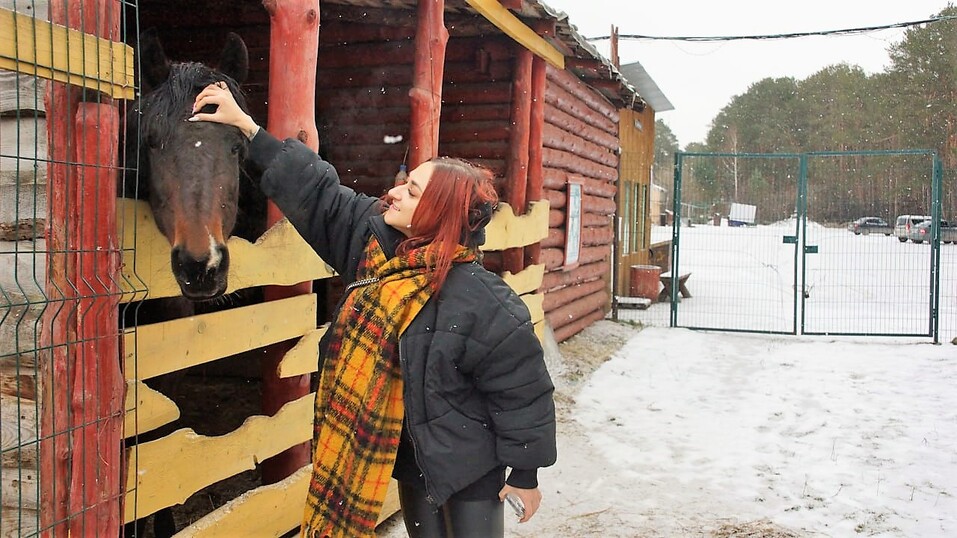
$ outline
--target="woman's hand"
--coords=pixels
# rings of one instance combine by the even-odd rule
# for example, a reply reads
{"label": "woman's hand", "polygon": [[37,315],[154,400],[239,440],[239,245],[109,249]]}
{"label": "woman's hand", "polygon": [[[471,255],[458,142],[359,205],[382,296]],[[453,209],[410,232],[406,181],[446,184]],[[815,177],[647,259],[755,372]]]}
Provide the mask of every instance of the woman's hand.
{"label": "woman's hand", "polygon": [[542,500],[542,495],[538,488],[530,489],[521,489],[506,484],[499,494],[500,501],[504,502],[507,494],[511,494],[518,497],[523,503],[526,510],[523,518],[519,519],[519,523],[523,523],[529,521],[539,508]]}
{"label": "woman's hand", "polygon": [[[259,127],[248,114],[241,109],[227,86],[225,82],[217,82],[206,87],[196,97],[192,110],[193,114],[187,121],[211,121],[233,126],[239,128],[247,138],[251,139],[258,131]],[[216,111],[212,113],[198,113],[206,105],[216,106]]]}

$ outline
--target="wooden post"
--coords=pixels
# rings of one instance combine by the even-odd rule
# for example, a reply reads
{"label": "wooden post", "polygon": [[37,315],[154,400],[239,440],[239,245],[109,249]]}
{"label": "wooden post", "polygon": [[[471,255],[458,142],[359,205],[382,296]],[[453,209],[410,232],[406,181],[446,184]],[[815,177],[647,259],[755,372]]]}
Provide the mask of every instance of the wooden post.
{"label": "wooden post", "polygon": [[76,230],[79,236],[80,248],[76,254],[76,272],[75,289],[79,296],[76,314],[77,355],[72,368],[71,415],[74,428],[71,435],[70,532],[73,536],[118,536],[122,523],[122,471],[125,467],[122,453],[125,381],[120,368],[118,321],[120,252],[116,222],[116,185],[119,116],[115,105],[102,103],[80,103],[76,117],[78,205]]}
{"label": "wooden post", "polygon": [[[123,390],[117,338],[118,325],[115,298],[107,295],[116,278],[115,195],[118,115],[107,97],[98,96],[103,104],[80,105],[82,90],[62,83],[49,82],[45,98],[48,134],[48,274],[46,286],[49,303],[41,321],[41,346],[50,353],[40,355],[41,412],[40,527],[44,536],[89,535],[117,536],[120,530]],[[50,0],[50,21],[112,40],[119,40],[119,0]],[[109,183],[100,193],[99,184]]]}
{"label": "wooden post", "polygon": [[[267,131],[281,139],[295,137],[317,152],[319,143],[315,118],[317,57],[318,53],[319,0],[264,0],[263,4],[270,16],[270,54],[268,100],[269,109]],[[262,361],[263,394],[262,399],[263,413],[273,415],[286,403],[308,394],[310,390],[310,378],[306,375],[283,379],[278,377],[278,365],[293,343],[285,342],[268,347]],[[309,463],[311,458],[309,443],[303,443],[287,450],[263,463],[263,482],[268,483],[278,482]],[[312,292],[312,282],[305,282],[291,286],[268,286],[264,291],[265,300],[276,300]],[[282,218],[281,212],[270,201],[266,220],[270,226]]]}
{"label": "wooden post", "polygon": [[438,140],[446,48],[449,35],[444,25],[444,0],[421,0],[418,4],[414,62],[412,87],[409,92],[410,102],[410,134],[409,171],[436,156],[438,151]]}
{"label": "wooden post", "polygon": [[[511,121],[512,129],[507,160],[507,171],[505,185],[505,198],[518,216],[527,212],[527,190],[529,155],[529,133],[532,101],[531,86],[533,56],[530,50],[521,46],[516,53],[511,100]],[[504,269],[515,274],[524,269],[524,248],[518,247],[505,250],[503,254]]]}
{"label": "wooden post", "polygon": [[[532,61],[531,84],[531,96],[529,138],[529,160],[526,198],[530,201],[537,201],[543,198],[544,173],[542,164],[546,74],[546,64],[543,58],[535,56]],[[536,244],[525,247],[524,266],[539,264],[541,251],[541,243]]]}

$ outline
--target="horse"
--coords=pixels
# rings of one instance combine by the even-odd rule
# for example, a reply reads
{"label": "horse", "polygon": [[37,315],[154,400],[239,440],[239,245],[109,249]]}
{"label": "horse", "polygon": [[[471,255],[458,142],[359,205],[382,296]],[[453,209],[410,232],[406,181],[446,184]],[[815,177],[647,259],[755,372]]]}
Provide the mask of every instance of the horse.
{"label": "horse", "polygon": [[[240,107],[249,111],[239,86],[248,76],[248,51],[242,39],[235,33],[229,33],[217,69],[198,62],[171,62],[167,57],[155,31],[150,29],[140,35],[141,96],[126,117],[126,172],[122,188],[124,195],[149,201],[157,227],[170,243],[171,270],[184,298],[194,302],[208,302],[223,296],[226,290],[230,259],[226,242],[236,226],[240,203],[240,182],[248,141],[238,128],[211,122],[189,122],[195,97],[207,85],[224,80]],[[244,193],[244,197],[256,198],[255,193]]]}
{"label": "horse", "polygon": [[[149,324],[222,309],[225,303],[256,299],[254,290],[247,290],[248,297],[225,296],[230,260],[226,242],[233,233],[253,242],[265,230],[265,198],[243,165],[249,142],[237,128],[211,122],[189,122],[195,97],[207,85],[223,80],[244,111],[248,107],[240,87],[248,75],[248,53],[245,43],[237,34],[229,33],[216,68],[197,62],[170,62],[154,29],[141,33],[138,39],[141,95],[126,113],[123,146],[126,169],[119,186],[121,196],[147,201],[159,230],[170,243],[170,268],[181,292],[180,296],[146,300],[125,309],[121,321],[125,326]],[[181,405],[179,393],[186,373],[179,371],[150,380],[152,386]],[[152,516],[155,537],[173,536],[176,527],[171,509],[167,508]],[[147,522],[146,517],[126,526],[125,536],[142,536]],[[167,426],[131,440],[138,443],[166,435],[174,426]]]}

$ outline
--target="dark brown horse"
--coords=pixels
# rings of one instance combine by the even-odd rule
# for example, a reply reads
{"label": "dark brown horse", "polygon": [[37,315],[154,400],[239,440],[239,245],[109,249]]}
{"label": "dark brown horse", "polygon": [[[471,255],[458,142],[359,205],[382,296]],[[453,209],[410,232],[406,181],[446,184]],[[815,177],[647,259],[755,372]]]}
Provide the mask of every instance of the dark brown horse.
{"label": "dark brown horse", "polygon": [[226,242],[234,230],[239,210],[240,178],[248,141],[237,128],[211,122],[188,122],[195,96],[209,84],[224,80],[242,108],[247,108],[239,86],[248,74],[248,54],[245,44],[238,35],[230,33],[216,69],[194,62],[170,63],[154,31],[142,33],[139,41],[142,96],[127,116],[127,171],[123,196],[148,200],[158,227],[171,244],[171,268],[183,296],[192,301],[208,301],[222,296],[227,287],[227,276],[230,262]]}

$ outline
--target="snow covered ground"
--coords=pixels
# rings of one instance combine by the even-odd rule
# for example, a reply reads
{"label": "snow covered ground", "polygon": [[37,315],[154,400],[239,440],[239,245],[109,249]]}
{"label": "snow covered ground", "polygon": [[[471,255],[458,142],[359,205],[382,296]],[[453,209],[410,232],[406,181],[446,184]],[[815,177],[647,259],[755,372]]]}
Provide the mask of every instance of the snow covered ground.
{"label": "snow covered ground", "polygon": [[[816,246],[818,252],[806,255],[806,265],[795,259],[795,245],[784,242],[785,236],[796,236],[795,222],[791,220],[771,225],[738,228],[707,226],[682,227],[680,231],[679,273],[692,273],[687,283],[693,297],[678,303],[678,326],[792,333],[796,327],[803,333],[832,334],[840,333],[863,334],[926,335],[930,332],[931,249],[928,244],[900,243],[896,237],[879,235],[856,236],[842,228],[829,228],[809,222],[807,244]],[[947,343],[957,336],[957,244],[943,244],[941,249],[940,298],[940,338]],[[621,310],[620,319],[638,321],[647,325],[668,326],[670,303],[655,303],[647,310]],[[671,239],[671,227],[652,228],[652,242]],[[795,293],[795,266],[799,290],[802,280],[806,299]]]}
{"label": "snow covered ground", "polygon": [[[874,536],[901,538],[957,537],[957,348],[949,342],[957,335],[957,245],[943,245],[941,345],[931,345],[929,337],[788,336],[648,327],[602,321],[560,345],[561,359],[551,366],[557,389],[559,462],[539,473],[544,505],[532,521],[520,525],[508,518],[506,536],[541,538],[576,536],[611,538],[682,537],[737,537],[766,538]],[[809,257],[805,329],[811,332],[862,332],[927,333],[930,248],[882,236],[859,237],[842,230],[812,226],[808,243],[819,245],[819,253]],[[772,226],[741,229],[698,226],[683,230],[681,272],[692,271],[689,287],[694,296],[679,303],[679,324],[787,332],[793,325],[793,246],[782,242],[782,230]],[[654,304],[647,310],[623,311],[623,316],[651,325],[668,323],[668,304]],[[400,515],[380,528],[379,538],[405,537]]]}
{"label": "snow covered ground", "polygon": [[[957,535],[957,350],[954,346],[809,337],[803,339],[696,332],[683,329],[647,328],[627,342],[614,358],[599,369],[578,395],[574,415],[593,447],[632,483],[620,500],[622,509],[664,520],[682,521],[697,517],[765,519],[812,536],[850,536],[941,537]],[[659,536],[681,535],[678,530],[657,528]]]}

